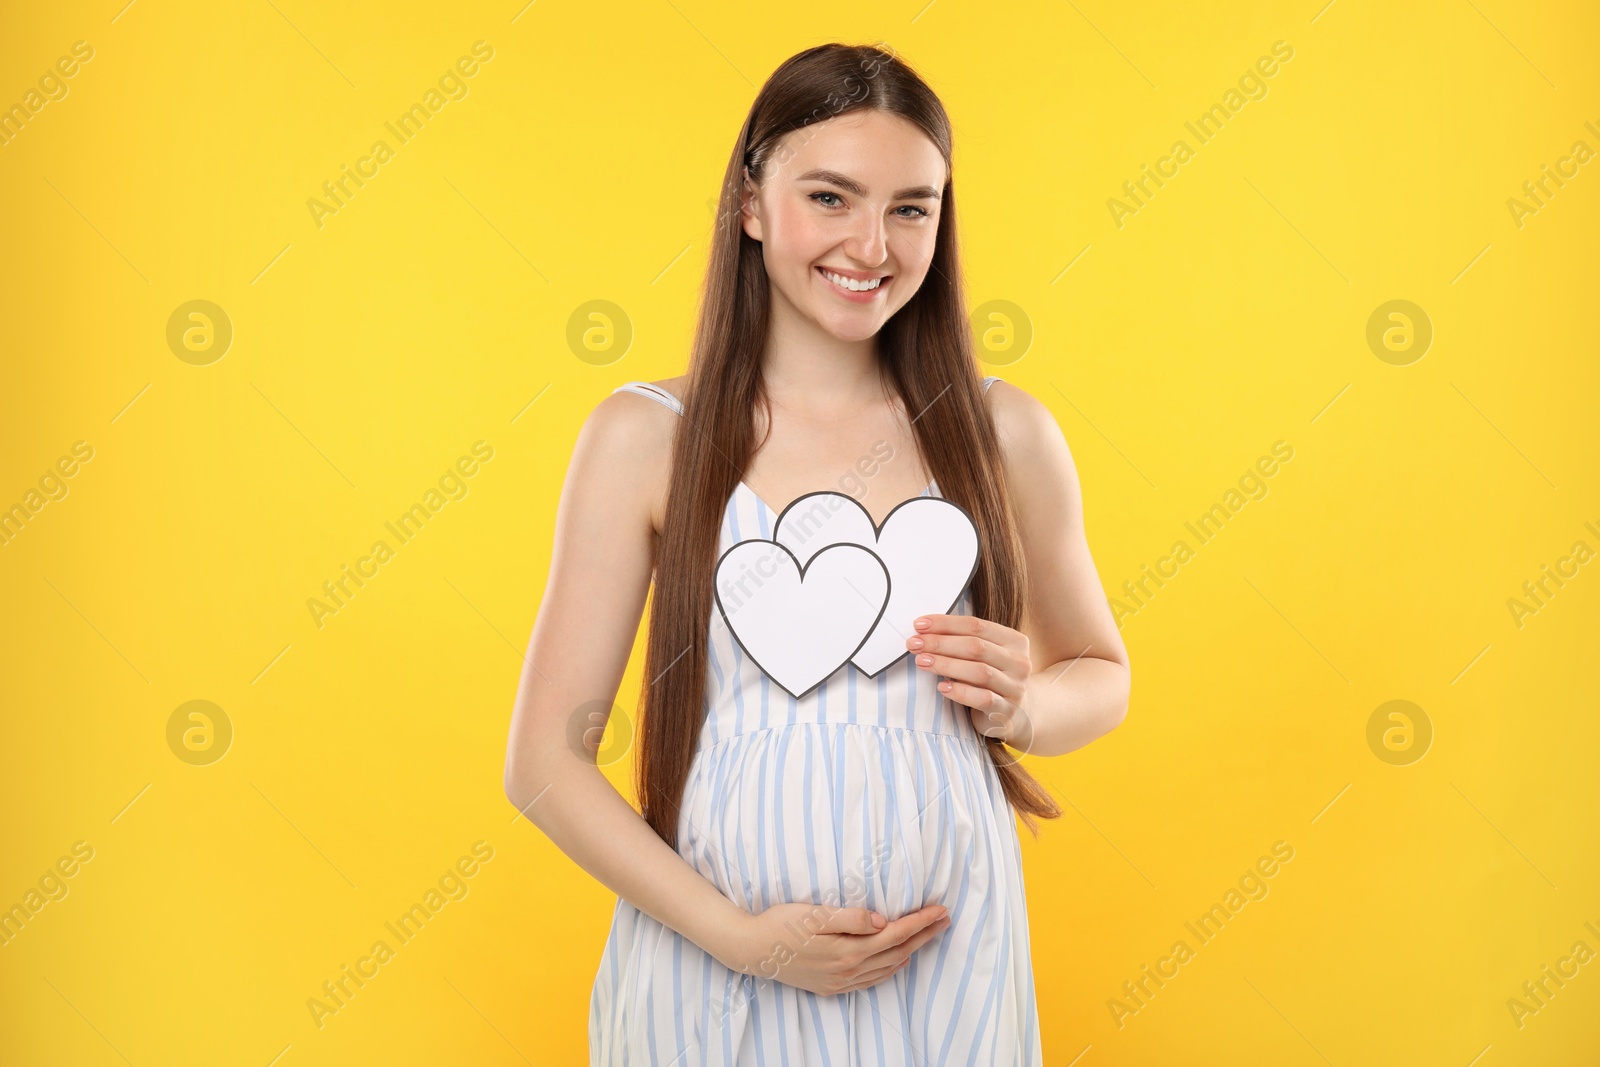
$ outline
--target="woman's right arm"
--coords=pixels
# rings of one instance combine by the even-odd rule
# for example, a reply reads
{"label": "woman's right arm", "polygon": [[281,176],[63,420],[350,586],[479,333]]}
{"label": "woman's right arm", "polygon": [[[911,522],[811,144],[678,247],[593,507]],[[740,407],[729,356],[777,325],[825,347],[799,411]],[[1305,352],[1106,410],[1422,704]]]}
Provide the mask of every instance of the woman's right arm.
{"label": "woman's right arm", "polygon": [[[558,505],[549,576],[531,636],[512,715],[504,776],[507,798],[563,852],[618,896],[695,943],[732,970],[756,973],[819,991],[858,987],[886,976],[932,935],[944,908],[928,907],[878,928],[867,909],[780,904],[755,917],[736,905],[662,840],[597,768],[595,750],[604,722],[588,718],[592,707],[610,708],[632,651],[653,569],[655,543],[652,510],[668,476],[672,438],[679,417],[653,400],[621,392],[602,399],[579,432]],[[781,932],[809,919],[812,933],[796,945]],[[786,962],[781,968],[766,962],[776,953]]]}
{"label": "woman's right arm", "polygon": [[503,786],[510,801],[576,863],[625,900],[727,962],[719,934],[732,930],[746,914],[672,850],[599,771],[593,749],[605,721],[588,719],[590,709],[612,705],[637,634],[653,567],[652,496],[664,484],[673,413],[663,407],[656,418],[638,407],[655,401],[615,393],[599,403],[580,431],[559,500],[549,575],[524,661],[510,728]]}

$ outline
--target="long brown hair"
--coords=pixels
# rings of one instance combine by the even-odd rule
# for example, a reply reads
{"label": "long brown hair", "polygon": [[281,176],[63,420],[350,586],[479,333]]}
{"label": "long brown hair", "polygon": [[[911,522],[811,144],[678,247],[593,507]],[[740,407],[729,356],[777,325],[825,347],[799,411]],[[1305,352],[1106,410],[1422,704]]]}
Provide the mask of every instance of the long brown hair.
{"label": "long brown hair", "polygon": [[[759,90],[725,172],[680,420],[673,447],[670,482],[650,613],[635,786],[645,820],[675,848],[680,806],[703,714],[715,559],[725,505],[762,443],[755,440],[757,405],[769,412],[761,369],[769,312],[769,287],[760,244],[744,233],[739,216],[745,167],[759,184],[785,135],[839,114],[869,107],[903,117],[918,126],[938,147],[949,170],[952,144],[950,119],[932,90],[898,57],[883,47],[829,43],[802,51],[784,62]],[[932,265],[917,293],[878,331],[881,371],[916,418],[911,424],[921,456],[944,497],[968,509],[985,547],[970,586],[974,615],[1016,628],[1022,615],[1026,581],[1021,545],[1010,509],[997,432],[983,400],[960,281],[953,179],[944,184]],[[1059,818],[1062,810],[999,739],[984,738],[1006,796],[1036,836],[1034,817]]]}

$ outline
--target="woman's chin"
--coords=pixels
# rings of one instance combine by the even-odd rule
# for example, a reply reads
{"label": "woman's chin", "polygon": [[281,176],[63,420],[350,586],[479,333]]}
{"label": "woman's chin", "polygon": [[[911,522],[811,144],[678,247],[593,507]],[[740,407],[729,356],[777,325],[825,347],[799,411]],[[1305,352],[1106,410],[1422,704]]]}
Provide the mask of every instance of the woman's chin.
{"label": "woman's chin", "polygon": [[841,342],[850,343],[865,341],[877,335],[883,323],[875,318],[870,322],[859,320],[841,322],[824,320],[818,324],[829,336]]}
{"label": "woman's chin", "polygon": [[860,341],[876,335],[893,312],[880,307],[843,309],[835,307],[810,308],[812,320],[824,331],[840,341]]}

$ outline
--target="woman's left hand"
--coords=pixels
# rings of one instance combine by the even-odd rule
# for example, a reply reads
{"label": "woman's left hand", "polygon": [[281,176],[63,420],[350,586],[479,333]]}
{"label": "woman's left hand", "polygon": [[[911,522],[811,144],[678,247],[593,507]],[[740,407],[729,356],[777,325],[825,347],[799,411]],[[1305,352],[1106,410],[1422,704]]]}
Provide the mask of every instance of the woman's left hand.
{"label": "woman's left hand", "polygon": [[1032,735],[1031,723],[1023,706],[1026,684],[1031,673],[1028,637],[1016,629],[969,615],[931,614],[915,619],[916,635],[907,638],[907,649],[917,653],[915,660],[918,668],[945,677],[939,684],[940,692],[966,707],[979,734],[997,739],[1026,752]]}

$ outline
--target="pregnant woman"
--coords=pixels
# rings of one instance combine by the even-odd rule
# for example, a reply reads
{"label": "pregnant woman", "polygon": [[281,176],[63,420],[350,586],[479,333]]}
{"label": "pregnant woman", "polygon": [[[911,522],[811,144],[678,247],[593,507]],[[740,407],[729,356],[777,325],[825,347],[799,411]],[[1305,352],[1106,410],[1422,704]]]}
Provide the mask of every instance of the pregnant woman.
{"label": "pregnant woman", "polygon": [[[559,504],[550,579],[535,624],[513,714],[504,782],[508,796],[554,843],[619,896],[591,991],[588,1030],[592,1065],[1040,1065],[1042,1055],[1016,819],[1057,818],[1061,810],[1018,758],[1069,753],[1116,727],[1128,708],[1129,665],[1086,544],[1076,470],[1059,427],[1030,393],[977,371],[960,283],[949,116],[926,84],[886,48],[824,44],[786,60],[757,95],[728,166],[688,374],[659,382],[627,382],[596,406],[579,435]],[[781,683],[758,663],[734,605],[780,578],[719,570],[724,553],[750,540],[773,541],[791,502],[858,508],[887,541],[896,510],[927,496],[960,506],[981,546],[959,595],[896,628],[881,670],[846,660],[810,688]],[[634,743],[638,813],[599,772],[596,747],[609,714],[620,744]],[[612,704],[654,583],[637,725]],[[839,641],[845,606],[825,624],[780,631],[803,650]]]}

